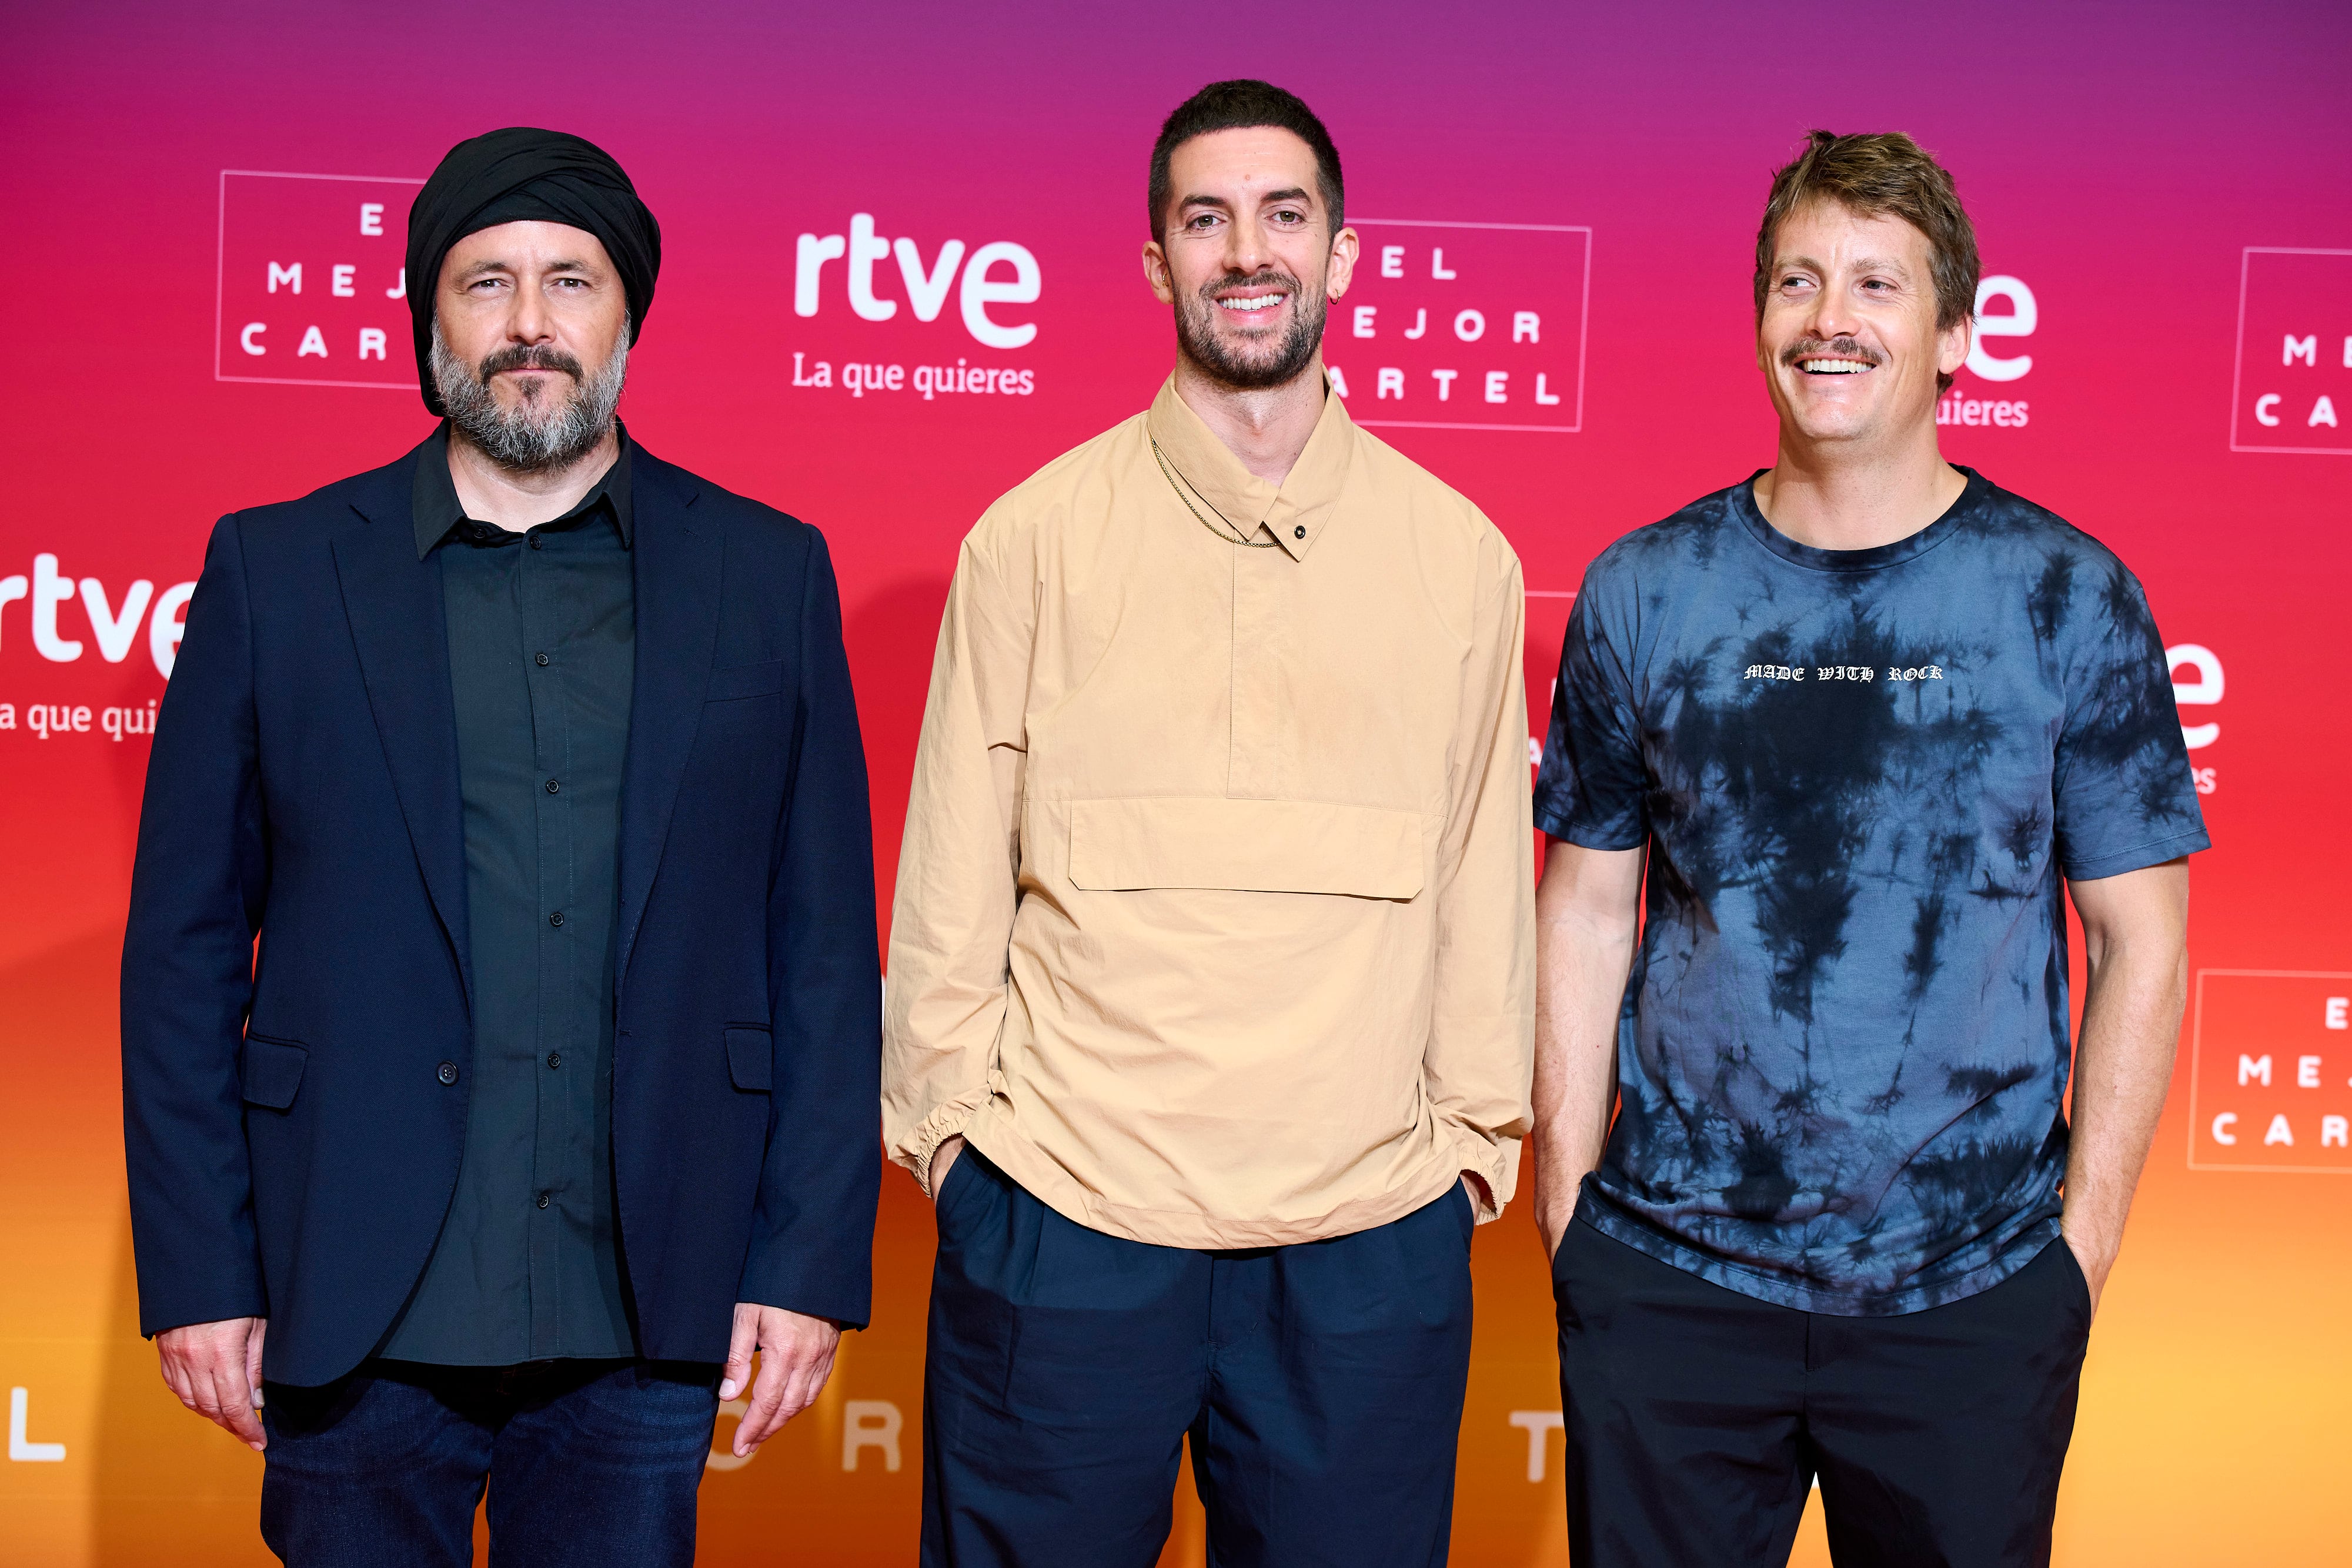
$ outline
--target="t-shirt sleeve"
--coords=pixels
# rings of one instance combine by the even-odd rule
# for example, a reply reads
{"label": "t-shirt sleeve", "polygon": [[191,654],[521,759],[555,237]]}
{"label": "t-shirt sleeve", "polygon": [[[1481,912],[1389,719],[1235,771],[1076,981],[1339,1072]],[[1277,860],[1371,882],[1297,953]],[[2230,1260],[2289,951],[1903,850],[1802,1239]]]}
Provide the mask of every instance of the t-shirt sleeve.
{"label": "t-shirt sleeve", "polygon": [[1612,636],[1590,573],[1569,618],[1552,700],[1548,733],[1534,793],[1534,822],[1546,834],[1586,848],[1607,850],[1638,849],[1647,839],[1648,770],[1642,750],[1623,636]]}
{"label": "t-shirt sleeve", "polygon": [[2165,649],[2140,585],[2120,562],[2109,561],[2096,589],[2096,613],[2074,618],[2082,638],[2070,661],[2068,716],[2055,754],[2054,828],[2059,863],[2068,880],[2093,880],[2142,869],[2210,847],[2175,705]]}

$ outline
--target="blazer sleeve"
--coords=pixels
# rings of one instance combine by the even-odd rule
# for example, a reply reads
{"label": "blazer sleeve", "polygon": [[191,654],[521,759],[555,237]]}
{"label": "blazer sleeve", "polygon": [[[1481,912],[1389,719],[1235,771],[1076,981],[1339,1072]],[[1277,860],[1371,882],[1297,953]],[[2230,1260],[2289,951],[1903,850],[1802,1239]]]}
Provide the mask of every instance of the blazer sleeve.
{"label": "blazer sleeve", "polygon": [[872,1243],[879,1185],[880,981],[867,776],[843,637],[836,581],[822,538],[812,528],[801,612],[800,685],[795,757],[768,906],[770,980],[777,1078],[774,1107],[739,1301],[776,1306],[862,1328],[870,1316]]}
{"label": "blazer sleeve", "polygon": [[216,525],[185,620],[184,636],[158,718],[144,790],[121,975],[121,1025],[126,1160],[142,1335],[185,1324],[267,1314],[239,1082],[239,1055],[253,988],[255,939],[262,923],[269,876],[254,695],[250,601],[236,517]]}

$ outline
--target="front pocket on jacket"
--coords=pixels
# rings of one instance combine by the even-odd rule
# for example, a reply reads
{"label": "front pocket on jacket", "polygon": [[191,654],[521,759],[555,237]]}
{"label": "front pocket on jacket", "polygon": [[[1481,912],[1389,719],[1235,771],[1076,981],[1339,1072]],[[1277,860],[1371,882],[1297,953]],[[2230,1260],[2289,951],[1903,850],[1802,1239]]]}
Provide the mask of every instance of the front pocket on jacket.
{"label": "front pocket on jacket", "polygon": [[248,1034],[241,1049],[239,1071],[242,1099],[248,1104],[277,1110],[289,1109],[297,1096],[307,1066],[308,1048],[297,1042]]}
{"label": "front pocket on jacket", "polygon": [[725,1027],[724,1037],[730,1076],[736,1089],[766,1092],[772,1091],[773,1065],[772,1035],[768,1028],[760,1026],[732,1025]]}
{"label": "front pocket on jacket", "polygon": [[784,688],[786,669],[785,661],[776,660],[743,665],[716,668],[711,673],[706,691],[706,702],[715,703],[777,694]]}
{"label": "front pocket on jacket", "polygon": [[1070,803],[1070,882],[1085,890],[1203,889],[1318,894],[1408,901],[1423,889],[1422,818],[1416,813],[1322,802],[1212,798],[1089,799]]}

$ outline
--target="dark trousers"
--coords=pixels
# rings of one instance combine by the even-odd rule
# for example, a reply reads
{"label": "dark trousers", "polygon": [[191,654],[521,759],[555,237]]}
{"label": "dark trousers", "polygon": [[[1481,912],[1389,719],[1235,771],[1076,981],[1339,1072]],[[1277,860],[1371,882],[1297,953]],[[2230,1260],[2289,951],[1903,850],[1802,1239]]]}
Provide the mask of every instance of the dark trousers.
{"label": "dark trousers", "polygon": [[1813,1479],[1820,1479],[1832,1556],[1840,1568],[1976,1568],[2049,1563],[2056,1493],[2073,1425],[2091,1310],[2087,1286],[2068,1245],[2053,1240],[2021,1271],[1991,1289],[1944,1306],[1896,1317],[1846,1318],[1785,1308],[1720,1288],[1577,1221],[1570,1226],[1552,1266],[1560,1343],[1570,1557],[1577,1568],[1661,1568],[1786,1563]]}
{"label": "dark trousers", "polygon": [[1167,1539],[1182,1445],[1189,1436],[1213,1568],[1444,1564],[1472,1326],[1469,1246],[1475,1215],[1458,1187],[1394,1223],[1352,1235],[1285,1247],[1217,1252],[1145,1245],[1089,1230],[1047,1208],[970,1148],[954,1164],[941,1195],[929,1325],[921,1563],[930,1568],[1068,1563],[1091,1568],[1150,1568]]}
{"label": "dark trousers", "polygon": [[457,1368],[373,1360],[350,1377],[319,1389],[268,1385],[264,1415],[268,1441],[261,1507],[263,1540],[289,1568],[423,1568],[471,1563],[474,1519],[487,1485],[490,1557],[495,1568],[656,1568],[693,1563],[697,1494],[716,1421],[718,1367],[688,1364],[551,1362],[508,1368]]}

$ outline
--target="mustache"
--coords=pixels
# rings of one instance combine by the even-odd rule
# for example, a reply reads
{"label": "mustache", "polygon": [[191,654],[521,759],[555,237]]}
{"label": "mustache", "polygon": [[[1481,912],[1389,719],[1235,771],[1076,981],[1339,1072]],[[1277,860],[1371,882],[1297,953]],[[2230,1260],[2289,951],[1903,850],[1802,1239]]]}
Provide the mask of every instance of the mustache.
{"label": "mustache", "polygon": [[550,370],[567,374],[577,383],[585,381],[584,370],[577,359],[549,345],[515,344],[493,352],[479,363],[478,377],[485,384],[497,374],[522,369]]}
{"label": "mustache", "polygon": [[1230,295],[1261,288],[1278,287],[1287,289],[1294,298],[1301,297],[1304,291],[1297,278],[1276,269],[1267,268],[1247,277],[1223,277],[1203,287],[1201,296],[1211,302]]}
{"label": "mustache", "polygon": [[1875,367],[1885,362],[1885,356],[1851,337],[1840,337],[1830,340],[1812,338],[1802,339],[1783,351],[1780,358],[1784,365],[1793,367],[1805,359],[1826,355],[1858,360]]}

